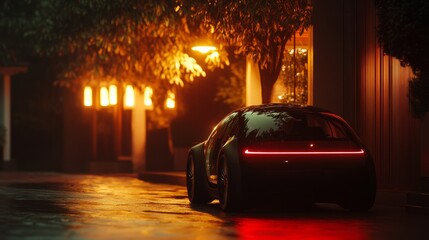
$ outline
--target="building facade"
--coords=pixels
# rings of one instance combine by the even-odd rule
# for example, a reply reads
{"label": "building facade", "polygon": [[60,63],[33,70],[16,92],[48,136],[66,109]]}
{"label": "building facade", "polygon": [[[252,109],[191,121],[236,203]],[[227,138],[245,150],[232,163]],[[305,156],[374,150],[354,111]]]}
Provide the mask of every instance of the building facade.
{"label": "building facade", "polygon": [[425,160],[421,158],[422,143],[421,134],[422,120],[413,118],[409,110],[407,94],[408,90],[408,82],[412,75],[410,68],[401,67],[399,61],[384,54],[377,41],[377,22],[375,0],[325,0],[323,1],[314,1],[313,42],[313,104],[333,111],[341,115],[350,123],[370,149],[375,160],[377,172],[379,188],[388,189],[409,190],[415,188],[426,172],[425,167]]}

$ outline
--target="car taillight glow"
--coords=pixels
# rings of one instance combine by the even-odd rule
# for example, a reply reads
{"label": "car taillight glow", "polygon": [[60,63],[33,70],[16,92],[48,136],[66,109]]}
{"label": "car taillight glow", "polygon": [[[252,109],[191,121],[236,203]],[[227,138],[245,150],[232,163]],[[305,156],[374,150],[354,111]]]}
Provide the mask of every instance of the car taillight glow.
{"label": "car taillight glow", "polygon": [[244,154],[251,155],[334,155],[353,154],[364,154],[364,150],[362,149],[358,151],[255,151],[247,149],[244,152]]}

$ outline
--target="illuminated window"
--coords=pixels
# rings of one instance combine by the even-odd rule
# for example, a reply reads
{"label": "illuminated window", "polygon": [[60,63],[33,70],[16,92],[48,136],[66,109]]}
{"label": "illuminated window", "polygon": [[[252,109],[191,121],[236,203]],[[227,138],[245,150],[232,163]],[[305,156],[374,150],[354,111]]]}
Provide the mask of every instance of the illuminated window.
{"label": "illuminated window", "polygon": [[108,106],[109,104],[109,93],[107,87],[101,87],[100,90],[100,105],[103,106]]}
{"label": "illuminated window", "polygon": [[88,86],[87,85],[84,89],[84,106],[92,106],[93,102],[92,104],[92,88]]}
{"label": "illuminated window", "polygon": [[114,85],[110,85],[109,88],[109,104],[112,105],[116,105],[118,101],[117,96],[117,87]]}
{"label": "illuminated window", "polygon": [[147,107],[152,107],[153,105],[152,97],[153,93],[153,89],[150,87],[146,87],[144,90],[144,105]]}
{"label": "illuminated window", "polygon": [[124,102],[125,107],[133,107],[135,102],[134,91],[133,87],[131,85],[127,85],[125,89]]}
{"label": "illuminated window", "polygon": [[169,91],[167,95],[166,103],[166,107],[170,109],[176,108],[175,107],[175,94],[173,92]]}
{"label": "illuminated window", "polygon": [[305,31],[301,36],[297,32],[286,45],[282,64],[280,73],[273,89],[272,102],[307,104],[311,103],[309,95],[310,93],[309,87],[310,75],[309,67],[311,59],[309,55],[310,45],[310,36],[309,31]]}

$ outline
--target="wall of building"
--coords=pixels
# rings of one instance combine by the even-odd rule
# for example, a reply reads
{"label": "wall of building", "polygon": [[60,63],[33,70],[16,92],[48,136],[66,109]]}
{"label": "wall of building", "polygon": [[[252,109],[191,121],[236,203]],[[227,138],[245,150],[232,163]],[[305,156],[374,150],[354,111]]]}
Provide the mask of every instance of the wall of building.
{"label": "wall of building", "polygon": [[90,109],[85,109],[82,104],[81,98],[75,97],[80,93],[76,91],[66,90],[63,92],[64,100],[64,127],[63,167],[63,171],[68,172],[87,172],[89,167],[88,164],[92,157],[92,136],[91,134],[93,130],[91,127],[92,115],[93,111]]}
{"label": "wall of building", "polygon": [[380,188],[410,189],[415,185],[419,175],[419,162],[420,140],[419,135],[420,121],[412,117],[408,110],[407,87],[409,78],[413,75],[409,69],[401,67],[398,61],[388,56],[384,56],[377,42],[376,29],[376,14],[374,0],[326,0],[322,1],[314,1],[314,26],[313,30],[314,70],[313,88],[314,100],[314,105],[328,109],[342,115],[357,131],[360,136],[369,147],[375,159]]}

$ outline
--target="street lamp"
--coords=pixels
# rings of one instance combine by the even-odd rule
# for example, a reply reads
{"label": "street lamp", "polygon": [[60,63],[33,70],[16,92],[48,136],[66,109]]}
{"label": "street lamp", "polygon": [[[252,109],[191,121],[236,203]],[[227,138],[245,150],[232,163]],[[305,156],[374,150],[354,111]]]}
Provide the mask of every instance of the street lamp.
{"label": "street lamp", "polygon": [[203,54],[207,54],[207,53],[212,51],[216,51],[218,49],[214,46],[207,45],[203,45],[201,46],[195,46],[191,48],[193,51],[197,51]]}

